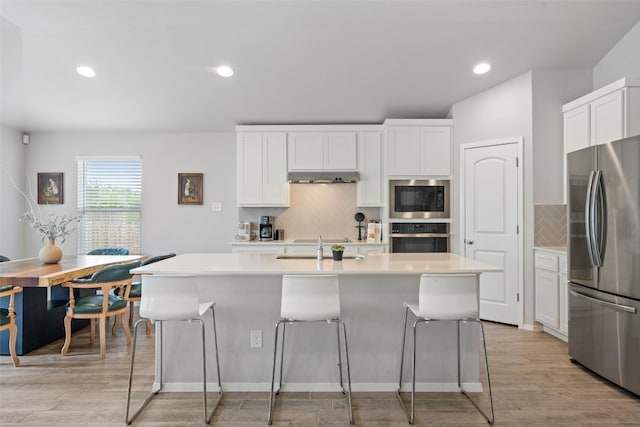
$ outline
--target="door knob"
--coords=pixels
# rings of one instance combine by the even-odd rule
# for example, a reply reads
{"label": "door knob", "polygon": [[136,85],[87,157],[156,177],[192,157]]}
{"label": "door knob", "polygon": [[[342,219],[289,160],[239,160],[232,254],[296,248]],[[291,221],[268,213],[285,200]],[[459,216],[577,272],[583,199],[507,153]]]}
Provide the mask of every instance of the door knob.
{"label": "door knob", "polygon": [[473,243],[473,240],[469,240],[465,239],[464,242],[465,243],[469,245],[473,245],[474,241]]}

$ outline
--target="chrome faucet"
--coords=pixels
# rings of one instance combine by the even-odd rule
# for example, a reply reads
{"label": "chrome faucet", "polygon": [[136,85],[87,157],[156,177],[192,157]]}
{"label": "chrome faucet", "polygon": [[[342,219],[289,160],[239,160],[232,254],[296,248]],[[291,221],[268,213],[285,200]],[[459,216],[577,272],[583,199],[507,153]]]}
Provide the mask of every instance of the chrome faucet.
{"label": "chrome faucet", "polygon": [[323,252],[322,239],[320,234],[317,241],[317,259],[318,261],[322,261],[323,259]]}

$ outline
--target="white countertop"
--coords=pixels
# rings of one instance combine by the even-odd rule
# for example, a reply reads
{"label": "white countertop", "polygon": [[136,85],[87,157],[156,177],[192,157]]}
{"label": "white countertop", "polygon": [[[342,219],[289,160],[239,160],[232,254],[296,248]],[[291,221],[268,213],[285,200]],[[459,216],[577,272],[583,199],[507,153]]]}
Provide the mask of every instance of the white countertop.
{"label": "white countertop", "polygon": [[[293,240],[267,240],[263,241],[259,240],[252,240],[250,241],[234,241],[230,243],[233,246],[259,245],[280,246],[315,246],[317,242],[301,242]],[[345,246],[362,245],[376,246],[387,246],[389,243],[381,242],[369,242],[365,240],[359,241],[355,240],[348,242],[339,242],[327,241],[323,242],[323,245],[341,244]]]}
{"label": "white countertop", "polygon": [[334,261],[329,257],[320,262],[315,259],[277,259],[277,254],[229,253],[187,253],[132,270],[136,274],[191,274],[201,276],[239,276],[297,274],[315,274],[319,272],[342,275],[413,275],[425,273],[475,273],[500,271],[500,268],[449,253],[415,253],[407,254],[397,253],[371,254],[362,259],[346,259],[342,261]]}

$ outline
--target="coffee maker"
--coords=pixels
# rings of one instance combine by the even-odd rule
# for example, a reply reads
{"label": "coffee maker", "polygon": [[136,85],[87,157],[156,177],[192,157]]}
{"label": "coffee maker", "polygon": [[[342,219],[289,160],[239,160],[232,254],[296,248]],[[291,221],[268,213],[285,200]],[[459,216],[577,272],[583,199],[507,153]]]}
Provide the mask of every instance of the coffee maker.
{"label": "coffee maker", "polygon": [[273,240],[274,236],[274,216],[260,216],[259,219],[258,224],[259,240],[264,241]]}

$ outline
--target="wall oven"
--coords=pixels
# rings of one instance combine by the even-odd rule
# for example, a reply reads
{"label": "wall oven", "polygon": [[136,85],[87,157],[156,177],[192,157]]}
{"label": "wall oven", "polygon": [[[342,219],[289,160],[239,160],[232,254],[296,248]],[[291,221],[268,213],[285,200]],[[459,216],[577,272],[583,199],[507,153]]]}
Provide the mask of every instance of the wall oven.
{"label": "wall oven", "polygon": [[389,218],[406,218],[410,219],[415,218],[450,218],[450,180],[389,180]]}
{"label": "wall oven", "polygon": [[390,248],[392,253],[416,253],[439,252],[449,252],[449,242],[450,238],[449,229],[449,223],[391,223],[389,236],[390,242]]}

